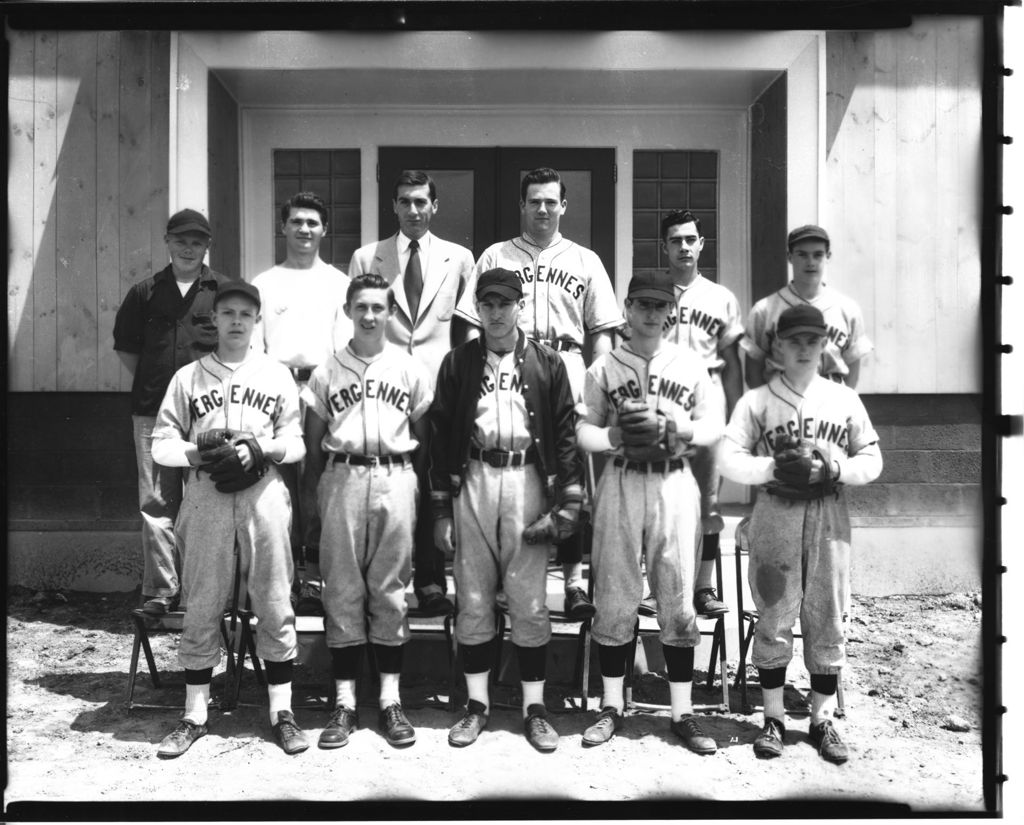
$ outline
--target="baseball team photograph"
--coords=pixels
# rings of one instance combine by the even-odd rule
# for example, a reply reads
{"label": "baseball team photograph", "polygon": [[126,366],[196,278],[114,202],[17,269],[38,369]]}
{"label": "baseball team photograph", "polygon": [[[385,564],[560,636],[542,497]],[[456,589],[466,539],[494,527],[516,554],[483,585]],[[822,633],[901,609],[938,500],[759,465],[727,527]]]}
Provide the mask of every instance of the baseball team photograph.
{"label": "baseball team photograph", "polygon": [[[872,29],[866,40],[840,27],[722,36],[720,46],[758,92],[749,106],[724,69],[665,71],[657,55],[679,33],[605,32],[640,51],[619,62],[607,102],[544,88],[536,119],[507,82],[538,83],[545,60],[568,77],[597,33],[568,35],[566,56],[551,56],[553,32],[389,32],[52,31],[22,22],[9,25],[11,154],[7,702],[5,814],[18,819],[293,819],[434,818],[422,802],[445,803],[446,816],[499,819],[991,815],[998,809],[990,588],[997,553],[983,512],[982,397],[992,370],[972,364],[973,330],[943,332],[939,322],[978,311],[976,261],[986,261],[980,206],[944,196],[973,169],[971,115],[988,105],[975,67],[992,20],[982,13]],[[905,172],[878,154],[864,184],[865,140],[883,141],[885,125],[861,127],[863,111],[896,119],[906,100],[858,67],[913,55],[924,38],[938,112],[951,43],[960,43],[958,119],[936,127],[933,167],[891,145],[909,168],[938,179],[911,207],[930,216],[880,228],[905,211],[885,179]],[[47,163],[61,192],[87,162],[69,149],[44,157],[46,105],[76,134],[93,129],[92,292],[82,292],[83,253],[62,233],[78,195],[39,214]],[[399,43],[435,47],[410,99],[376,60],[416,65]],[[828,87],[816,135],[801,125],[817,72]],[[478,99],[460,109],[456,57],[461,42]],[[326,128],[350,121],[328,101],[352,75],[353,132]],[[62,72],[86,70],[94,91],[63,99]],[[260,46],[308,46],[290,73]],[[56,269],[53,333],[48,333],[44,254]],[[164,167],[137,166],[135,128]],[[537,123],[502,136],[495,114]],[[445,100],[463,125],[457,139],[443,131]],[[29,268],[13,266],[21,238],[23,197]],[[170,86],[171,139],[156,129]],[[39,451],[44,427],[70,455]],[[130,107],[145,99],[148,120],[133,125]],[[209,147],[193,154],[193,133],[209,129]],[[104,173],[105,135],[121,145]],[[45,465],[66,477],[57,488],[42,480]],[[648,139],[623,124],[650,117]],[[488,54],[504,72],[476,75]],[[921,260],[932,234],[952,236]],[[200,187],[185,163],[202,155]],[[572,134],[590,120],[605,136]],[[23,117],[37,140],[20,143]],[[801,166],[803,146],[822,160]],[[34,319],[23,338],[19,311]]]}

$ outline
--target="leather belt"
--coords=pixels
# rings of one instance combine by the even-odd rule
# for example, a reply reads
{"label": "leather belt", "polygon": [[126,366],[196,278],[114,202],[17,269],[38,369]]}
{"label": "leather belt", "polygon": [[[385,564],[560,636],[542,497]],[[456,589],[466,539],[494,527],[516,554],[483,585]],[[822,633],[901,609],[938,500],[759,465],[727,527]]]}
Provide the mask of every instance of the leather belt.
{"label": "leather belt", "polygon": [[523,451],[489,450],[483,450],[470,446],[470,458],[484,462],[496,468],[515,467],[536,463],[538,459],[537,448],[531,447]]}
{"label": "leather belt", "polygon": [[580,345],[572,341],[561,339],[552,340],[544,339],[537,339],[538,343],[543,344],[557,351],[574,352],[578,353],[582,351]]}
{"label": "leather belt", "polygon": [[340,453],[336,453],[333,458],[333,463],[338,463],[349,464],[355,466],[373,466],[412,465],[411,457],[406,454],[402,454],[379,456],[369,456],[353,454]]}
{"label": "leather belt", "polygon": [[617,455],[613,460],[614,465],[629,471],[634,471],[642,473],[655,473],[662,474],[683,469],[686,465],[685,459],[681,458],[672,459],[665,461],[645,462],[633,461]]}
{"label": "leather belt", "polygon": [[290,371],[295,381],[307,381],[310,379],[312,372],[312,368],[307,368],[289,367]]}

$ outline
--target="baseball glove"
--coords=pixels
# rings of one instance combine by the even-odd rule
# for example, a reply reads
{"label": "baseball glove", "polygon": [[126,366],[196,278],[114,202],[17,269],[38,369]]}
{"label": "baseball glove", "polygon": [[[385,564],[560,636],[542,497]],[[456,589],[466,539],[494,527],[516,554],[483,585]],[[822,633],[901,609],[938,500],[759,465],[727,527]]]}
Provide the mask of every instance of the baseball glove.
{"label": "baseball glove", "polygon": [[[790,438],[779,446],[775,454],[775,469],[773,473],[777,483],[765,487],[769,494],[790,500],[809,500],[820,499],[838,492],[838,486],[834,478],[830,462],[817,450],[812,451],[800,446],[798,439]],[[812,467],[815,459],[820,462],[819,480],[811,482]]]}
{"label": "baseball glove", "polygon": [[[200,443],[201,466],[210,476],[218,491],[227,493],[240,491],[252,486],[267,473],[267,465],[262,449],[251,432],[233,433],[226,431],[220,431],[219,442],[204,449]],[[252,464],[249,470],[245,468],[236,448],[240,444],[244,444],[252,456]]]}
{"label": "baseball glove", "polygon": [[567,539],[575,533],[579,520],[579,510],[562,508],[563,509],[553,509],[543,514],[536,520],[524,529],[523,536],[527,544],[555,543]]}
{"label": "baseball glove", "polygon": [[637,400],[626,400],[622,405],[619,412],[618,424],[622,432],[622,441],[625,446],[630,447],[652,446],[657,444],[662,432],[656,410],[649,408],[645,402]]}

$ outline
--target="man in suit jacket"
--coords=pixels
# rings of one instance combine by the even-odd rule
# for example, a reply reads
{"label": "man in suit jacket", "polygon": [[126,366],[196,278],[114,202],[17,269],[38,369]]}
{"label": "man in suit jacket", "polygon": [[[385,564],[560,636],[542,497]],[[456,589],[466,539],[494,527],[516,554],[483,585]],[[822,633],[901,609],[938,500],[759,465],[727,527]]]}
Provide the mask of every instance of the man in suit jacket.
{"label": "man in suit jacket", "polygon": [[[389,341],[403,348],[424,365],[435,383],[442,358],[454,347],[475,334],[475,312],[472,306],[473,294],[467,286],[472,277],[474,258],[470,250],[437,237],[429,231],[431,219],[438,209],[435,183],[425,172],[405,169],[396,179],[393,190],[393,207],[399,223],[399,231],[390,237],[361,247],[353,254],[348,273],[350,278],[369,273],[379,274],[390,284],[398,310],[391,315],[387,333]],[[420,504],[415,535],[414,586],[421,610],[435,616],[450,613],[455,607],[445,595],[447,589],[443,554],[434,546],[428,478],[420,478]]]}

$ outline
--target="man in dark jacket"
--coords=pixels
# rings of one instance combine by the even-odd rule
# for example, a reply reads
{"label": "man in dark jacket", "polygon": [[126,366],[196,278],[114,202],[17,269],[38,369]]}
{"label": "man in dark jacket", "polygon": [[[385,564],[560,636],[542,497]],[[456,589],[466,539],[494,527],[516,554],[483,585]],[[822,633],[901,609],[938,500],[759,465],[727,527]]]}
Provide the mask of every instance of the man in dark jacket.
{"label": "man in dark jacket", "polygon": [[481,274],[476,283],[476,307],[484,335],[453,350],[442,361],[431,411],[431,494],[437,547],[453,559],[458,607],[456,636],[463,655],[469,698],[466,714],[449,732],[450,745],[463,746],[473,743],[487,723],[489,707],[488,680],[496,643],[495,611],[497,590],[504,589],[511,618],[511,641],[515,647],[522,681],[524,728],[529,742],[540,751],[555,750],[559,736],[547,721],[543,698],[547,646],[552,632],[545,602],[548,558],[555,539],[563,538],[575,528],[582,497],[582,463],[575,445],[575,414],[569,380],[563,362],[556,351],[530,340],[518,329],[518,317],[524,306],[521,282],[514,272],[494,268]]}
{"label": "man in dark jacket", "polygon": [[159,616],[178,606],[180,562],[175,548],[174,523],[182,499],[182,468],[167,468],[154,464],[151,455],[152,432],[160,405],[174,372],[217,348],[217,331],[211,316],[217,285],[228,278],[209,269],[203,262],[212,240],[208,219],[195,210],[185,209],[170,216],[165,236],[170,262],[165,268],[131,287],[117,311],[114,329],[114,348],[133,377],[132,396],[133,431],[136,450],[144,564],[142,588],[143,610]]}

